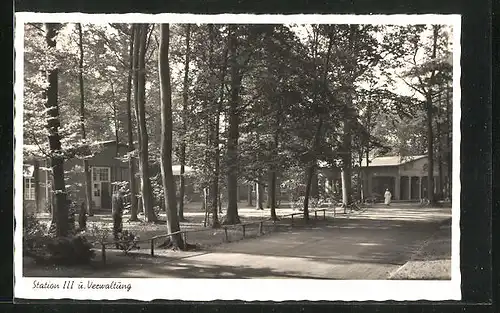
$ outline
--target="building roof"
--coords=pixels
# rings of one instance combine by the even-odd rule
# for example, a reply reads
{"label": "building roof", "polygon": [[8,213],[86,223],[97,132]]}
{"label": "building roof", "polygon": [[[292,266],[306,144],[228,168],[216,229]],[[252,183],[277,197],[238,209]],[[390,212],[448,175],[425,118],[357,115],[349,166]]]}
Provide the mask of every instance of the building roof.
{"label": "building roof", "polygon": [[[387,156],[377,157],[371,160],[369,164],[369,167],[389,166],[398,166],[407,163],[411,162],[427,157],[427,155],[419,155],[415,156]],[[366,160],[365,158],[362,162],[362,166],[366,168]]]}
{"label": "building roof", "polygon": [[[65,146],[63,143],[63,149],[71,158],[75,156],[75,154],[85,155],[93,153],[90,150],[99,149],[104,146],[116,145],[116,140],[107,140],[105,141],[94,141],[87,144],[82,144],[74,146]],[[42,150],[40,146],[31,144],[23,144],[23,159],[26,161],[37,159],[44,159],[47,157]],[[123,147],[128,147],[128,145],[123,143],[118,142],[118,146]]]}

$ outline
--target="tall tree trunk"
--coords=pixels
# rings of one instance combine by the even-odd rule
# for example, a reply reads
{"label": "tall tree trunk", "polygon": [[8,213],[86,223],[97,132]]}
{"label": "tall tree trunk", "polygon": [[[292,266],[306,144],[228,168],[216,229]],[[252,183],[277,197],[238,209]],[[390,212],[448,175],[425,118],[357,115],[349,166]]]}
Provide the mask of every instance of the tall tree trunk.
{"label": "tall tree trunk", "polygon": [[148,155],[148,135],[146,127],[145,102],[145,53],[146,39],[148,24],[139,24],[139,44],[138,67],[137,79],[138,83],[138,108],[139,114],[138,118],[140,142],[140,152],[141,188],[142,201],[145,215],[148,222],[153,222],[157,221],[157,218],[153,208],[152,190],[150,181]]}
{"label": "tall tree trunk", "polygon": [[[83,66],[84,64],[84,60],[83,37],[81,23],[78,23],[77,26],[79,38],[79,71],[79,77],[80,99],[80,112],[81,134],[83,140],[86,141],[85,116],[85,107],[84,84],[83,74],[84,70]],[[88,160],[85,157],[83,161],[85,184],[85,193],[86,211],[89,216],[93,216],[92,186],[90,166],[89,168]]]}
{"label": "tall tree trunk", "polygon": [[304,211],[303,212],[304,220],[307,222],[309,219],[309,196],[310,198],[312,180],[314,173],[315,169],[315,165],[309,165],[306,171],[306,186],[303,207]]}
{"label": "tall tree trunk", "polygon": [[[214,165],[211,184],[211,209],[213,218],[212,227],[216,228],[220,226],[218,214],[221,211],[220,194],[219,178],[220,174],[220,130],[219,132],[220,124],[220,115],[224,98],[225,78],[227,70],[228,56],[228,46],[226,45],[223,54],[223,62],[220,70],[219,85],[220,83],[219,90],[220,94],[214,112],[214,124],[211,143],[212,141],[213,159]],[[210,42],[211,51],[214,41],[214,28],[213,24],[209,24]],[[212,56],[212,51],[209,55]]]}
{"label": "tall tree trunk", "polygon": [[252,196],[252,192],[253,188],[252,189],[252,184],[248,184],[247,189],[247,205],[249,206],[253,206]]}
{"label": "tall tree trunk", "polygon": [[132,94],[132,79],[134,67],[134,37],[136,25],[133,25],[129,48],[129,71],[127,81],[127,127],[128,146],[129,158],[128,162],[129,170],[129,178],[130,200],[130,210],[131,214],[130,221],[138,221],[138,210],[137,195],[137,189],[135,176],[136,168],[135,159],[132,155],[132,153],[135,149],[133,137],[132,109],[131,92]]}
{"label": "tall tree trunk", "polygon": [[426,103],[427,130],[427,140],[428,162],[428,167],[427,172],[428,176],[427,193],[427,198],[431,204],[435,204],[434,191],[434,151],[433,142],[434,134],[433,136],[432,109],[432,100],[429,94],[427,98]]}
{"label": "tall tree trunk", "polygon": [[[61,149],[61,144],[59,131],[60,123],[58,100],[58,68],[52,68],[47,71],[47,76],[48,86],[45,92],[46,100],[45,104],[47,115],[47,122],[46,127],[48,131],[48,137],[50,152],[50,163],[53,173],[53,192],[55,196],[54,207],[55,215],[55,221],[56,236],[63,237],[68,235],[69,228],[68,207],[64,175],[64,161]],[[46,35],[45,39],[49,50],[48,53],[52,53],[56,46],[56,38],[60,25],[52,23],[45,23]]]}
{"label": "tall tree trunk", "polygon": [[[142,168],[142,163],[140,160],[140,150],[143,145],[142,140],[140,123],[139,98],[139,84],[138,80],[139,72],[139,50],[141,38],[141,28],[140,24],[134,24],[133,27],[133,79],[134,101],[134,111],[137,123],[138,153],[138,157],[139,161],[138,164],[139,176],[142,176],[143,173]],[[140,193],[138,192],[139,197],[137,198],[138,204],[138,211],[145,213],[144,208],[144,203],[142,197],[142,178],[140,178],[139,185]]]}
{"label": "tall tree trunk", "polygon": [[114,132],[116,145],[115,150],[115,157],[113,161],[114,167],[113,165],[114,171],[114,177],[113,182],[115,183],[113,189],[115,191],[117,191],[119,187],[115,184],[118,182],[118,174],[120,170],[120,166],[118,158],[119,156],[119,140],[118,107],[116,97],[114,89],[114,85],[112,80],[110,80],[112,98],[113,100],[113,112]]}
{"label": "tall tree trunk", "polygon": [[343,207],[347,206],[351,201],[351,196],[352,190],[351,185],[351,165],[352,161],[351,156],[351,139],[352,137],[350,127],[350,122],[348,117],[344,122],[343,148],[342,163],[341,179],[342,183],[342,191]]}
{"label": "tall tree trunk", "polygon": [[[352,139],[351,126],[352,120],[351,112],[353,104],[352,98],[354,91],[353,92],[355,78],[353,72],[352,72],[356,65],[352,60],[349,65],[348,72],[349,77],[346,103],[344,107],[345,112],[343,130],[343,144],[342,167],[342,196],[344,209],[351,202],[352,198],[352,155]],[[357,25],[349,25],[349,46],[352,51],[351,52],[354,56],[355,50],[355,45],[357,29]]]}
{"label": "tall tree trunk", "polygon": [[[171,94],[169,58],[169,24],[160,24],[160,36],[159,57],[158,61],[159,67],[159,74],[161,93],[161,119],[162,123],[161,152],[161,167],[164,197],[167,210],[167,231],[170,233],[176,232],[180,230],[179,219],[178,221],[176,202],[176,185],[172,170],[172,132],[173,128]],[[183,242],[181,234],[177,234],[170,237],[170,241],[173,247],[185,249],[185,243]]]}
{"label": "tall tree trunk", "polygon": [[263,188],[261,183],[257,182],[256,185],[256,209],[261,210],[263,210],[264,192]]}
{"label": "tall tree trunk", "polygon": [[237,56],[237,44],[238,46],[236,31],[237,26],[231,25],[229,27],[229,47],[231,58],[231,95],[228,112],[229,118],[229,126],[227,144],[227,154],[228,164],[227,184],[228,204],[226,218],[223,224],[234,224],[241,223],[238,214],[237,198],[238,170],[238,149],[239,127],[239,122],[238,109],[241,78]]}
{"label": "tall tree trunk", "polygon": [[[309,198],[311,194],[311,187],[317,164],[317,160],[315,156],[314,156],[309,165],[306,171],[306,185],[305,196],[303,205],[304,209],[304,220],[309,221]],[[320,117],[313,141],[313,147],[312,151],[315,152],[319,144],[321,132],[323,121],[324,120]]]}
{"label": "tall tree trunk", "polygon": [[[162,128],[161,149],[161,168],[162,174],[163,190],[167,215],[167,229],[169,233],[175,232],[180,230],[179,220],[177,215],[176,194],[176,185],[172,170],[172,133],[173,129],[172,112],[171,95],[170,72],[168,51],[169,49],[169,24],[161,24],[160,29],[160,37],[159,58],[158,62],[159,66],[159,73],[161,93],[161,124]],[[171,244],[176,248],[184,248],[184,244],[181,235],[178,234],[171,237]]]}
{"label": "tall tree trunk", "polygon": [[442,123],[440,122],[442,111],[441,107],[442,105],[442,97],[441,99],[442,90],[439,90],[438,103],[438,120],[436,120],[436,129],[437,133],[436,136],[437,142],[438,164],[438,180],[437,193],[438,199],[443,199],[443,165],[442,167],[443,159],[442,138],[443,134],[442,129]]}
{"label": "tall tree trunk", "polygon": [[276,198],[276,191],[277,177],[276,172],[274,169],[271,173],[270,186],[268,187],[269,189],[270,197],[271,201],[270,206],[271,219],[274,221],[278,220],[277,219],[276,208],[277,199]]}
{"label": "tall tree trunk", "polygon": [[450,90],[449,86],[446,86],[446,105],[447,109],[446,111],[447,117],[446,115],[447,123],[447,133],[446,137],[447,139],[446,143],[447,151],[447,166],[448,182],[447,186],[448,192],[447,196],[451,199],[452,185],[452,142],[451,138],[452,132],[452,122],[451,115],[452,113],[450,97]]}
{"label": "tall tree trunk", "polygon": [[358,158],[359,165],[357,173],[358,175],[358,179],[357,184],[358,182],[358,199],[364,200],[364,197],[365,199],[363,188],[364,190],[364,182],[363,184],[364,179],[362,171],[362,167],[361,165],[363,157],[363,150],[362,147],[359,153]]}
{"label": "tall tree trunk", "polygon": [[319,189],[318,182],[319,184],[318,178],[318,174],[316,169],[313,173],[312,177],[311,186],[311,197],[314,198],[318,198],[319,196]]}
{"label": "tall tree trunk", "polygon": [[267,208],[271,208],[271,204],[272,200],[271,191],[272,179],[273,174],[271,170],[269,170],[267,179],[267,190],[266,197],[267,195],[266,202],[266,206]]}
{"label": "tall tree trunk", "polygon": [[[366,129],[368,133],[368,137],[366,141],[366,144],[364,148],[364,152],[366,160],[366,164],[365,171],[363,177],[363,182],[364,188],[363,186],[364,191],[363,196],[364,196],[363,200],[367,198],[371,194],[371,190],[368,190],[369,182],[369,174],[368,176],[369,170],[368,171],[370,159],[369,161],[370,145],[371,124],[372,114],[371,107],[371,103],[370,101],[367,110],[367,124]],[[360,170],[361,168],[362,156],[360,159]],[[370,95],[370,100],[371,102],[371,97]]]}
{"label": "tall tree trunk", "polygon": [[280,131],[281,124],[282,106],[281,100],[276,101],[275,115],[274,136],[272,146],[272,155],[273,157],[271,171],[271,176],[269,190],[271,201],[271,209],[270,211],[272,220],[275,221],[278,219],[276,213],[276,207],[277,201],[276,197],[277,189],[277,165],[279,161],[278,158],[278,154]]}
{"label": "tall tree trunk", "polygon": [[[319,111],[318,96],[319,93],[325,98],[327,89],[327,76],[333,42],[333,28],[330,28],[328,45],[324,67],[321,79],[321,89],[317,92],[314,93],[313,103],[315,108],[314,112],[317,112],[319,119],[310,152],[312,153],[312,159],[306,171],[306,186],[304,204],[303,203],[304,211],[304,219],[307,223],[309,219],[309,199],[311,192],[311,188],[317,165],[317,159],[316,152],[319,147],[323,121],[323,117]],[[314,42],[315,42],[314,54],[316,58],[318,44],[318,38],[316,33]],[[314,71],[317,72],[316,64],[314,64]]]}
{"label": "tall tree trunk", "polygon": [[185,179],[184,175],[185,171],[186,155],[186,141],[185,137],[187,134],[187,122],[188,100],[189,76],[190,50],[190,41],[191,31],[190,29],[191,25],[187,23],[186,27],[185,42],[186,47],[185,56],[184,69],[183,92],[183,104],[182,123],[183,137],[181,142],[180,153],[180,171],[179,212],[179,219],[184,221],[184,205],[185,183]]}
{"label": "tall tree trunk", "polygon": [[[433,72],[430,79],[430,87],[427,93],[426,98],[426,106],[427,128],[427,140],[428,162],[428,184],[427,189],[428,199],[431,205],[436,204],[436,201],[434,191],[434,151],[433,141],[434,137],[433,130],[433,115],[432,108],[433,110],[432,95],[433,93],[432,88],[435,78],[435,73]],[[432,57],[433,61],[436,57],[437,51],[437,41],[439,33],[439,26],[435,25],[433,27],[433,42]]]}

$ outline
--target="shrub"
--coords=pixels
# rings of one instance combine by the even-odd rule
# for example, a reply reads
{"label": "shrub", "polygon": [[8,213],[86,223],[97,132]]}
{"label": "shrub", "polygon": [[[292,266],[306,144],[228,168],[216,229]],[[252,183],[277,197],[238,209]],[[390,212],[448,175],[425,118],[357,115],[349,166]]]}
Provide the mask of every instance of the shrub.
{"label": "shrub", "polygon": [[69,224],[68,229],[68,233],[71,235],[75,235],[76,233],[76,226],[75,224],[76,220],[75,216],[77,211],[77,206],[78,206],[75,201],[72,201],[68,200],[68,222]]}
{"label": "shrub", "polygon": [[23,220],[23,255],[32,257],[35,261],[46,264],[61,265],[65,265],[88,264],[95,254],[91,245],[84,236],[55,237],[49,234],[46,225],[41,223],[35,216],[25,214]]}
{"label": "shrub", "polygon": [[87,233],[89,237],[98,242],[101,243],[107,242],[109,239],[110,233],[111,231],[107,224],[100,222],[102,223],[95,223],[91,224],[91,227],[87,229]]}
{"label": "shrub", "polygon": [[49,254],[49,259],[50,263],[58,265],[76,265],[87,264],[95,257],[95,253],[92,249],[92,245],[84,236],[78,235],[77,236],[67,237],[60,237],[52,238],[47,244],[47,250]]}
{"label": "shrub", "polygon": [[26,214],[26,212],[23,216],[23,252],[26,254],[36,253],[37,250],[42,249],[44,245],[40,246],[41,243],[39,240],[47,235],[47,226],[39,221],[34,214]]}
{"label": "shrub", "polygon": [[139,239],[139,236],[137,236],[131,232],[127,230],[124,231],[120,233],[118,233],[116,246],[126,254],[131,250],[135,248],[135,249],[139,249],[140,248],[137,244]]}

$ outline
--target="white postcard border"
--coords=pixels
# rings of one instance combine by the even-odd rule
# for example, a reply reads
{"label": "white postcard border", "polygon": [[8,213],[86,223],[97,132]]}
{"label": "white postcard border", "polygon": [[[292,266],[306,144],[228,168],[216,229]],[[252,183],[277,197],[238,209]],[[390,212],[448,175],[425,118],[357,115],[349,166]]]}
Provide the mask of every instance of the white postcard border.
{"label": "white postcard border", "polygon": [[[460,49],[461,17],[457,15],[282,15],[223,14],[219,15],[173,14],[111,14],[47,13],[20,12],[15,14],[15,100],[14,135],[15,148],[14,167],[14,184],[15,222],[18,226],[14,231],[14,285],[14,298],[36,299],[114,300],[131,299],[146,301],[157,299],[194,301],[227,300],[262,301],[285,301],[290,300],[325,301],[446,300],[461,300],[460,245],[460,137],[461,100],[460,87]],[[453,152],[452,259],[451,280],[447,281],[335,280],[286,279],[221,279],[97,278],[44,278],[22,277],[22,177],[23,99],[23,75],[24,61],[18,51],[24,51],[24,22],[73,22],[104,23],[112,22],[181,23],[219,23],[326,24],[390,24],[394,25],[417,24],[448,24],[453,26]],[[43,289],[33,288],[35,282],[63,286],[65,281],[74,281],[74,289]],[[95,286],[106,283],[110,289],[78,289],[78,285],[88,286],[89,282]],[[119,289],[129,284],[131,289]]]}

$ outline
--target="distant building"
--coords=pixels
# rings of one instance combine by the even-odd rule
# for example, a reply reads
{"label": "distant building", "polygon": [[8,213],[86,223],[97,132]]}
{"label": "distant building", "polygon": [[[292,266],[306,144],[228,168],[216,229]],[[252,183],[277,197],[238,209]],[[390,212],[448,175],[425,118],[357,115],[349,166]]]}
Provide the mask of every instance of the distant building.
{"label": "distant building", "polygon": [[[93,156],[88,158],[88,161],[91,173],[92,195],[93,205],[96,211],[111,212],[111,199],[113,190],[112,185],[114,182],[129,181],[129,169],[128,162],[122,159],[128,152],[128,146],[112,140],[96,143],[85,149],[89,151],[94,150]],[[38,211],[45,211],[52,199],[51,177],[49,174],[49,164],[47,158],[40,156],[25,155],[23,165],[23,191],[24,207],[30,211],[35,211],[38,202]],[[75,201],[79,204],[85,201],[85,181],[83,165],[83,160],[78,158],[71,158],[64,161],[65,178],[66,188],[68,194],[68,198]],[[174,176],[180,176],[180,165],[174,165],[172,168]],[[186,193],[192,193],[193,188],[188,179],[186,179]],[[185,171],[186,175],[194,170],[186,165]],[[153,165],[152,171],[154,176],[159,173],[159,167],[156,171]],[[136,183],[137,188],[140,188],[140,182],[138,177]],[[25,145],[25,149],[39,149],[36,147],[30,147]]]}
{"label": "distant building", "polygon": [[[366,160],[363,159],[361,171],[364,183],[363,191],[366,197],[382,197],[387,187],[391,191],[394,200],[416,200],[427,197],[427,188],[428,182],[427,178],[428,172],[427,168],[428,164],[428,159],[427,155],[420,155],[416,156],[390,156],[376,157],[369,162],[368,167],[366,165]],[[434,168],[434,193],[439,194],[439,177],[438,166],[435,161]],[[443,186],[445,186],[448,180],[447,175],[448,171],[444,169],[442,174],[444,179]],[[447,191],[440,191],[445,193]]]}

